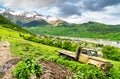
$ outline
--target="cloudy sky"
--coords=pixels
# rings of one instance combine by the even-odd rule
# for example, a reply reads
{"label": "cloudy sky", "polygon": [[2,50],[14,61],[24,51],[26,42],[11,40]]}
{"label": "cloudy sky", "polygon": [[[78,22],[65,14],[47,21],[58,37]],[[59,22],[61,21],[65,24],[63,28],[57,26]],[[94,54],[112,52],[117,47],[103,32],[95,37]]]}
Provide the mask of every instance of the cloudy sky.
{"label": "cloudy sky", "polygon": [[41,14],[46,15],[50,15],[56,17],[60,17],[65,20],[69,22],[76,23],[82,23],[90,21],[103,22],[101,23],[112,24],[120,24],[120,0],[0,0],[0,7],[4,8],[8,8],[18,10],[35,11],[39,12]]}

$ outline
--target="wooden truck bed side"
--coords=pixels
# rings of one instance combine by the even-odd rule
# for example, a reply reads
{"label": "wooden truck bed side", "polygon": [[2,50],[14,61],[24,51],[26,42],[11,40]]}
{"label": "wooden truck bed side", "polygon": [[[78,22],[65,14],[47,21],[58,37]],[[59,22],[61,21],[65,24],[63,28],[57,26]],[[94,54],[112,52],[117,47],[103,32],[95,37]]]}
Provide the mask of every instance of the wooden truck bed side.
{"label": "wooden truck bed side", "polygon": [[60,55],[64,55],[71,58],[76,59],[76,54],[72,54],[72,52],[63,50],[56,50]]}

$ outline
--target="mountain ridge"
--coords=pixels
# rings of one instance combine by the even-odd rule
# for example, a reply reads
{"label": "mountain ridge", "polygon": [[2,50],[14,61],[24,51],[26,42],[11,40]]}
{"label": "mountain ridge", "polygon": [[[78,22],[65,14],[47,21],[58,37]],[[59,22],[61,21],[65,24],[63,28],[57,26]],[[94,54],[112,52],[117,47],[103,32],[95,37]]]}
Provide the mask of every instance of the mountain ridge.
{"label": "mountain ridge", "polygon": [[[6,9],[0,9],[0,14],[1,14],[10,20],[17,24],[21,26],[26,26],[24,25],[29,24],[34,21],[39,20],[39,21],[38,25],[36,23],[35,26],[41,25],[39,24],[44,24],[45,22],[47,26],[48,23],[48,25],[53,23],[50,22],[53,21],[51,22],[58,20],[58,18],[54,18],[56,17],[42,15],[34,11],[32,12],[21,11],[17,11]],[[63,23],[64,21],[63,20],[59,18]],[[57,24],[60,24],[58,23],[60,22],[56,23]],[[58,25],[55,25],[55,27],[56,26]],[[52,25],[54,26],[54,24]]]}
{"label": "mountain ridge", "polygon": [[[30,12],[24,11],[16,11],[18,10],[14,11],[16,10],[4,9],[0,8],[0,14],[1,14],[13,22],[19,25],[20,26],[24,26],[22,27],[26,26],[27,28],[28,26],[25,25],[29,25],[29,28],[30,27],[35,26],[43,26],[43,24],[46,25],[58,26],[65,25],[70,25],[72,24],[67,22],[60,18],[53,17],[48,15],[48,16],[40,14],[34,11]],[[88,21],[90,22],[80,24],[80,25],[89,24],[96,23],[97,25],[97,23],[105,25],[109,25],[107,24],[106,24],[98,22]],[[34,22],[36,21],[40,21],[38,22],[40,23],[36,22],[36,25]],[[73,24],[77,24],[76,23],[72,23]],[[31,24],[32,23],[34,24]]]}

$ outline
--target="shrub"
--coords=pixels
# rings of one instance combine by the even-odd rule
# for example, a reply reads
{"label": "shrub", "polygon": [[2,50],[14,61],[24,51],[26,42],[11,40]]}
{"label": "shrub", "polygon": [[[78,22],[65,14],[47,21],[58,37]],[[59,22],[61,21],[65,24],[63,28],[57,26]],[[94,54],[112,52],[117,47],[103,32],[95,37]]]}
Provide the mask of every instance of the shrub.
{"label": "shrub", "polygon": [[58,40],[57,39],[54,43],[54,46],[57,47],[62,48],[62,42]]}
{"label": "shrub", "polygon": [[40,64],[37,63],[33,58],[29,57],[27,58],[26,58],[19,62],[16,67],[13,71],[13,75],[19,79],[29,79],[31,75],[32,74],[36,74],[36,77],[40,77],[41,76],[43,72]]}
{"label": "shrub", "polygon": [[66,40],[62,42],[61,40],[54,40],[54,41],[50,38],[47,37],[43,38],[38,38],[34,36],[30,36],[20,35],[22,37],[26,40],[33,41],[38,43],[42,43],[43,44],[57,47],[61,48],[72,51],[76,51],[76,49],[78,45],[79,44],[71,43],[71,41],[68,41]]}
{"label": "shrub", "polygon": [[52,39],[50,38],[44,38],[43,41],[44,39],[44,44],[47,45],[48,45],[52,46],[53,44]]}
{"label": "shrub", "polygon": [[72,44],[70,41],[65,41],[67,40],[63,41],[62,46],[62,48],[67,50],[71,50]]}
{"label": "shrub", "polygon": [[120,65],[117,69],[113,67],[109,72],[108,76],[109,78],[110,79],[120,79],[120,74],[119,76],[120,72],[119,69],[120,71]]}
{"label": "shrub", "polygon": [[77,49],[79,45],[75,43],[73,43],[71,47],[71,51],[76,51],[76,49]]}
{"label": "shrub", "polygon": [[117,48],[112,46],[104,46],[102,50],[103,54],[103,57],[107,59],[115,60],[116,61],[120,61],[120,49]]}

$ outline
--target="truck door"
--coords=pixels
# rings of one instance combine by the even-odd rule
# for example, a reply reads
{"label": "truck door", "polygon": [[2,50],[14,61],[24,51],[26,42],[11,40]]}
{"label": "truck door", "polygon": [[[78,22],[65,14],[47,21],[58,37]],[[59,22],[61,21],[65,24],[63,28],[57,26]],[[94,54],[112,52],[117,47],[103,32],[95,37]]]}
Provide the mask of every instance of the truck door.
{"label": "truck door", "polygon": [[82,49],[81,54],[80,52],[79,60],[78,61],[83,63],[87,63],[87,62],[89,58],[89,56],[87,54],[87,50],[86,49]]}

